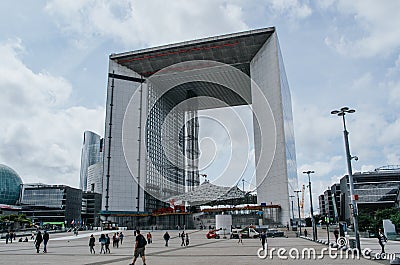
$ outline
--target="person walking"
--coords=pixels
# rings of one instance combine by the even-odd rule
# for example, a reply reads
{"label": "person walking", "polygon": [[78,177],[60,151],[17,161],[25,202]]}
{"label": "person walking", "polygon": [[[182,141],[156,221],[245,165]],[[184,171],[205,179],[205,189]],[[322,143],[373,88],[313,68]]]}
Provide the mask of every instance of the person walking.
{"label": "person walking", "polygon": [[267,238],[265,231],[263,231],[260,236],[260,238],[263,250],[265,250],[265,245]]}
{"label": "person walking", "polygon": [[14,236],[13,232],[12,231],[9,233],[9,237],[10,243],[12,243]]}
{"label": "person walking", "polygon": [[116,247],[119,248],[119,243],[120,239],[119,236],[119,232],[117,232],[116,235]]}
{"label": "person walking", "polygon": [[238,236],[239,240],[238,241],[238,245],[239,243],[243,244],[242,238],[243,240],[243,235],[241,231]]}
{"label": "person walking", "polygon": [[35,245],[37,252],[38,254],[39,252],[40,246],[43,240],[43,239],[42,235],[40,231],[38,231],[38,232],[35,239]]}
{"label": "person walking", "polygon": [[105,235],[106,239],[105,247],[106,253],[108,253],[106,252],[110,253],[110,248],[109,247],[110,243],[110,239],[108,235],[108,234]]}
{"label": "person walking", "polygon": [[134,265],[136,261],[139,256],[142,258],[143,264],[144,265],[146,265],[145,256],[145,247],[147,243],[146,239],[144,237],[140,232],[140,230],[137,230],[136,233],[137,234],[135,244],[134,253],[134,257],[132,263],[129,265]]}
{"label": "person walking", "polygon": [[185,246],[185,233],[183,230],[181,234],[180,233],[181,239],[181,246]]}
{"label": "person walking", "polygon": [[95,248],[94,250],[95,244],[95,238],[93,234],[92,233],[89,239],[89,243],[90,251],[91,255],[92,253],[95,254]]}
{"label": "person walking", "polygon": [[378,240],[379,244],[381,247],[381,254],[385,253],[385,250],[384,250],[386,242],[387,242],[387,238],[383,232],[381,228],[379,228],[378,233]]}
{"label": "person walking", "polygon": [[304,236],[307,237],[308,233],[308,232],[305,228],[304,232]]}
{"label": "person walking", "polygon": [[113,244],[113,248],[116,247],[116,240],[117,236],[115,232],[112,238]]}
{"label": "person walking", "polygon": [[152,236],[150,232],[148,232],[146,236],[147,238],[147,243],[150,244],[152,243]]}
{"label": "person walking", "polygon": [[10,234],[8,231],[6,234],[6,243],[7,245],[10,238]]}
{"label": "person walking", "polygon": [[105,235],[103,234],[102,233],[99,239],[99,241],[101,245],[100,255],[103,251],[104,254],[106,254],[106,248],[105,250],[106,240],[107,242]]}
{"label": "person walking", "polygon": [[187,232],[185,236],[185,241],[187,247],[189,244],[189,235]]}
{"label": "person walking", "polygon": [[336,228],[333,233],[335,238],[335,242],[337,243],[339,236],[339,232]]}
{"label": "person walking", "polygon": [[42,252],[47,253],[47,246],[49,239],[49,234],[45,229],[43,236],[44,251]]}
{"label": "person walking", "polygon": [[120,232],[119,237],[121,245],[122,245],[123,240],[124,236],[122,232]]}
{"label": "person walking", "polygon": [[163,237],[165,241],[165,246],[168,247],[168,242],[170,238],[170,236],[168,232],[169,231],[166,231]]}

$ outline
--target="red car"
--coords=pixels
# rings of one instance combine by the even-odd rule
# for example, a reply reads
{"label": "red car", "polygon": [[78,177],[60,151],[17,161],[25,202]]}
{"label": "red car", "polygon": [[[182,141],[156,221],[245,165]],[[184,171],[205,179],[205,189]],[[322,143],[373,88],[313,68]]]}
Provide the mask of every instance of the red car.
{"label": "red car", "polygon": [[209,239],[213,238],[218,239],[221,237],[215,232],[218,230],[211,230],[206,234],[206,238]]}

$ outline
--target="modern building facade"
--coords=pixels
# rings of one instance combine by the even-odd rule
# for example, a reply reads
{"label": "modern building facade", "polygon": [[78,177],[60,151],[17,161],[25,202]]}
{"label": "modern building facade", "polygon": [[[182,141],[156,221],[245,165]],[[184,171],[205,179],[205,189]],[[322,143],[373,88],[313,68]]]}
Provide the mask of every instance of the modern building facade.
{"label": "modern building facade", "polygon": [[319,195],[318,200],[319,198],[319,211],[321,216],[325,216],[326,214],[325,203],[325,199],[324,194],[320,194],[322,195]]}
{"label": "modern building facade", "polygon": [[101,202],[102,198],[101,194],[89,191],[82,193],[82,210],[81,215],[82,219],[82,223],[87,226],[100,226],[100,220]]}
{"label": "modern building facade", "polygon": [[319,200],[320,214],[325,217],[328,217],[331,222],[345,221],[343,210],[344,212],[344,194],[341,193],[341,186],[339,183],[335,183],[328,189],[324,191],[324,193],[319,196]]}
{"label": "modern building facade", "polygon": [[336,183],[331,186],[331,191],[333,210],[333,216],[331,216],[334,222],[342,221],[343,219],[343,212],[342,214],[343,208],[343,203],[341,199],[341,193],[340,184],[338,183]]}
{"label": "modern building facade", "polygon": [[[102,149],[103,141],[99,135],[93,132],[89,131],[85,131],[83,138],[83,143],[81,155],[81,164],[80,179],[80,183],[79,188],[84,191],[88,190],[87,180],[88,182],[88,169],[91,165],[98,164],[102,164],[103,158]],[[101,179],[101,175],[96,177]],[[92,177],[93,179],[93,174]]]}
{"label": "modern building facade", "polygon": [[89,166],[87,170],[87,191],[88,191],[101,194],[102,193],[103,183],[103,164],[104,163],[100,162]]}
{"label": "modern building facade", "polygon": [[198,159],[199,155],[198,134],[199,130],[198,111],[232,106],[251,105],[253,113],[253,118],[257,192],[258,203],[265,205],[280,205],[277,217],[279,223],[286,224],[290,222],[291,211],[289,197],[298,186],[290,93],[275,28],[267,28],[185,42],[130,52],[110,55],[106,107],[102,213],[107,219],[116,216],[136,216],[165,206],[166,199],[194,189],[199,185]]}
{"label": "modern building facade", "polygon": [[21,203],[22,208],[21,212],[36,222],[44,224],[46,223],[70,225],[81,221],[82,195],[82,190],[63,185],[30,184],[24,184],[22,187],[20,205]]}
{"label": "modern building facade", "polygon": [[[400,177],[400,166],[385,166],[376,169],[370,172],[359,172],[353,173],[354,187],[354,194],[358,195],[357,203],[359,211],[363,211],[370,212],[375,210],[395,207],[399,207]],[[344,202],[344,220],[350,222],[351,218],[351,213],[349,205],[350,203],[350,197],[348,177],[347,175],[340,179],[340,186]]]}

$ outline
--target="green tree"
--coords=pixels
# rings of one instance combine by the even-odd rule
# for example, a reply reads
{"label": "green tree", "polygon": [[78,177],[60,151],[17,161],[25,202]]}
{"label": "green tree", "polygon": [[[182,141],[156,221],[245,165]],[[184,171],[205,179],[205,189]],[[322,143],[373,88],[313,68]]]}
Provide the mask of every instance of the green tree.
{"label": "green tree", "polygon": [[363,212],[359,212],[358,218],[359,230],[361,231],[365,231],[369,230],[374,229],[374,223],[375,221],[373,217],[370,213]]}
{"label": "green tree", "polygon": [[395,226],[396,226],[396,230],[400,230],[400,213],[398,210],[397,212],[391,215],[390,219]]}

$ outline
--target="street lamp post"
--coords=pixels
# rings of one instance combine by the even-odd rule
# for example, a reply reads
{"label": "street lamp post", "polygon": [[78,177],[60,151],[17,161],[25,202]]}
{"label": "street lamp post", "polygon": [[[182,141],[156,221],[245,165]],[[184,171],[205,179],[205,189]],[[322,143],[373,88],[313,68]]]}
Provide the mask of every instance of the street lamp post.
{"label": "street lamp post", "polygon": [[349,143],[348,136],[349,132],[347,130],[346,126],[345,117],[346,113],[354,113],[355,111],[354,109],[350,109],[347,107],[343,107],[339,110],[335,110],[331,111],[331,114],[334,115],[340,116],[342,117],[344,132],[343,130],[344,135],[345,149],[346,153],[346,157],[348,172],[350,191],[351,203],[352,207],[353,219],[353,223],[356,241],[356,243],[358,251],[361,251],[360,240],[358,228],[358,213],[357,204],[355,199],[354,186],[352,171],[351,159],[354,158],[358,161],[358,157],[352,157],[350,153]]}
{"label": "street lamp post", "polygon": [[316,172],[312,171],[308,170],[310,171],[304,171],[303,173],[308,175],[309,185],[308,184],[310,196],[310,207],[312,223],[313,236],[313,240],[316,241],[317,239],[317,231],[314,216],[312,197],[312,193],[311,184],[310,174],[314,173]]}
{"label": "street lamp post", "polygon": [[299,237],[301,234],[301,222],[300,207],[299,193],[301,192],[300,190],[296,190],[293,192],[295,192],[297,196],[298,206],[298,221],[299,233]]}
{"label": "street lamp post", "polygon": [[[293,227],[294,219],[295,219],[294,212],[294,208],[293,199],[291,199],[292,214],[293,219],[292,220],[291,226]],[[291,198],[292,198],[296,197],[293,195],[288,196]]]}

